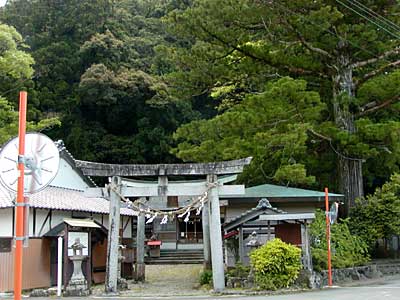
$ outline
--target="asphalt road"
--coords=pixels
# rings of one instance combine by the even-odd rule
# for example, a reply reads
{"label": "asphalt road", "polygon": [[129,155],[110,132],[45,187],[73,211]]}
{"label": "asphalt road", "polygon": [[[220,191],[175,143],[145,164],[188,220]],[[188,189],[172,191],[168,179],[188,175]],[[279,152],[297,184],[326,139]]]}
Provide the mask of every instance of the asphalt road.
{"label": "asphalt road", "polygon": [[[400,300],[400,280],[391,281],[381,284],[377,284],[365,286],[351,287],[336,287],[328,289],[292,294],[276,295],[271,296],[267,295],[248,296],[238,295],[208,296],[208,295],[176,296],[153,297],[155,296],[137,297],[128,296],[122,297],[113,297],[91,296],[85,299],[100,300],[114,300],[119,299],[123,300],[127,299],[138,300],[209,300],[222,300],[226,299],[239,300],[325,300]],[[49,298],[32,298],[32,300],[41,300],[58,299],[60,298],[54,297]],[[74,298],[61,298],[60,299],[77,300],[82,300],[86,298]],[[0,295],[0,299],[12,299],[7,297],[3,298]]]}
{"label": "asphalt road", "polygon": [[290,294],[269,296],[262,295],[262,296],[243,296],[238,295],[224,296],[190,296],[176,297],[172,296],[164,297],[147,297],[143,298],[137,297],[128,297],[124,298],[118,297],[113,298],[93,297],[91,298],[108,300],[109,299],[123,299],[146,300],[152,299],[157,300],[212,300],[234,299],[237,300],[311,300],[325,300],[323,299],[332,300],[400,300],[400,279],[382,284],[354,287],[336,287],[328,289],[314,291],[294,294]]}

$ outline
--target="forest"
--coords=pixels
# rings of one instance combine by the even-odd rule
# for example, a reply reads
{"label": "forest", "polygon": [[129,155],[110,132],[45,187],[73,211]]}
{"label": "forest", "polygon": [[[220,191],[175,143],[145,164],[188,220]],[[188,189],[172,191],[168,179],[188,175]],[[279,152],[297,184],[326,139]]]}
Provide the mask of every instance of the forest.
{"label": "forest", "polygon": [[356,205],[356,199],[373,193],[399,171],[400,149],[400,48],[400,7],[397,1],[368,0],[364,1],[348,0],[118,0],[8,0],[0,10],[0,141],[4,143],[17,132],[17,109],[18,91],[27,89],[29,106],[28,115],[30,130],[41,131],[55,140],[62,139],[70,152],[78,159],[111,163],[167,163],[183,161],[218,161],[253,156],[253,162],[239,180],[248,186],[270,183],[321,190],[325,186],[346,196],[347,211]]}

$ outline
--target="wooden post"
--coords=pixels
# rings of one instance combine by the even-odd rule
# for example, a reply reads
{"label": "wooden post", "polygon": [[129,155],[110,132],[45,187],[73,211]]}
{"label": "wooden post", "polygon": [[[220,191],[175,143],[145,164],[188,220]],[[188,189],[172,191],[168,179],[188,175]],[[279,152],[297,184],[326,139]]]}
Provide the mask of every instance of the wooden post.
{"label": "wooden post", "polygon": [[[119,239],[120,217],[120,197],[115,191],[111,189],[110,192],[110,203],[109,224],[107,254],[106,276],[105,289],[106,294],[118,294],[118,255]],[[121,191],[121,178],[116,176],[112,177],[111,186],[119,192]]]}
{"label": "wooden post", "polygon": [[69,227],[70,226],[65,223],[65,229],[63,247],[64,254],[63,255],[64,259],[63,266],[63,274],[64,290],[67,286],[69,281],[69,263],[70,261],[68,257],[68,243]]}
{"label": "wooden post", "polygon": [[87,257],[85,262],[86,268],[86,273],[87,287],[90,292],[92,281],[92,269],[91,262],[92,256],[91,235],[92,231],[90,230],[88,230],[88,257]]}
{"label": "wooden post", "polygon": [[[223,252],[222,237],[220,215],[220,211],[218,189],[218,185],[210,189],[208,198],[210,203],[210,232],[211,252],[211,256],[213,276],[213,281],[214,291],[217,292],[224,290],[225,286],[224,270],[223,259]],[[209,184],[217,184],[217,175],[207,175],[207,180]]]}
{"label": "wooden post", "polygon": [[[145,213],[142,211],[141,213],[140,211],[137,220],[137,225],[136,250],[136,268],[135,280],[138,281],[145,281],[145,264],[144,260],[145,250],[144,246],[145,240]],[[139,204],[139,208],[143,210],[143,204]]]}
{"label": "wooden post", "polygon": [[304,255],[304,259],[303,264],[304,262],[304,268],[308,270],[312,271],[312,264],[310,247],[309,234],[308,229],[308,225],[306,220],[304,220],[304,222],[301,226],[302,247],[303,255]]}
{"label": "wooden post", "polygon": [[210,217],[209,213],[210,213],[209,205],[209,201],[207,201],[204,205],[202,212],[202,218],[203,238],[203,244],[204,264],[204,269],[211,269],[211,257],[210,238],[210,226],[209,221]]}
{"label": "wooden post", "polygon": [[244,264],[244,243],[243,232],[243,228],[241,225],[239,228],[239,250],[238,248],[239,254],[239,258],[241,263]]}
{"label": "wooden post", "polygon": [[312,256],[310,244],[310,240],[309,225],[306,221],[305,223],[305,234],[307,250],[308,264],[308,268],[311,272],[313,269]]}

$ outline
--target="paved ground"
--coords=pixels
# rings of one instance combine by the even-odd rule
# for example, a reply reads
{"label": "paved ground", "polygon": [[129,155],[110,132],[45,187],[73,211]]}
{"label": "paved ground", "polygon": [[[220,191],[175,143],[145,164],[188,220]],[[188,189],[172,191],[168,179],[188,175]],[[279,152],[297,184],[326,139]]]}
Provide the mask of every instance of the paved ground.
{"label": "paved ground", "polygon": [[[223,296],[196,295],[188,296],[175,296],[159,297],[155,296],[141,297],[127,297],[123,299],[148,300],[148,299],[177,300],[215,300],[231,299],[244,300],[321,300],[325,299],[334,300],[400,300],[400,280],[396,280],[380,284],[366,286],[350,287],[339,287],[302,293],[267,296],[266,295],[252,296],[235,295]],[[116,299],[114,298],[100,298],[103,299]]]}

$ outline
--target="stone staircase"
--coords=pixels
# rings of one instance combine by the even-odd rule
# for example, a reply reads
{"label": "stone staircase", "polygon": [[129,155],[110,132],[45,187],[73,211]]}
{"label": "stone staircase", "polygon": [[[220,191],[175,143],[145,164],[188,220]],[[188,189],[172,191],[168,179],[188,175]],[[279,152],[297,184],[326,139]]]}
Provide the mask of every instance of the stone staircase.
{"label": "stone staircase", "polygon": [[203,250],[161,250],[160,257],[158,258],[145,257],[145,264],[168,264],[172,265],[177,264],[203,264]]}

